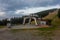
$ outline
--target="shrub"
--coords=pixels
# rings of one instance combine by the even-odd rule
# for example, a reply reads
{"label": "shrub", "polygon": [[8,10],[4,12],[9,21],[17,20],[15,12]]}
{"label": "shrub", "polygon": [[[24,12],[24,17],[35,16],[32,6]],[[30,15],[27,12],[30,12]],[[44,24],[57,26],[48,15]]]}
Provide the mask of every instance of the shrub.
{"label": "shrub", "polygon": [[58,18],[60,18],[60,10],[59,8],[58,14]]}

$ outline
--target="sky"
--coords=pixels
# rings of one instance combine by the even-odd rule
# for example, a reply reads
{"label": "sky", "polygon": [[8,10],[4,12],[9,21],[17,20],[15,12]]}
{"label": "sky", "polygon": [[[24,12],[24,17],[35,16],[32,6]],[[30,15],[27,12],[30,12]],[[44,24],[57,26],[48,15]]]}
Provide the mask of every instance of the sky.
{"label": "sky", "polygon": [[50,9],[56,8],[60,8],[60,1],[58,0],[0,0],[0,19],[8,18],[15,17],[20,17],[24,15],[28,15],[34,13],[39,12]]}

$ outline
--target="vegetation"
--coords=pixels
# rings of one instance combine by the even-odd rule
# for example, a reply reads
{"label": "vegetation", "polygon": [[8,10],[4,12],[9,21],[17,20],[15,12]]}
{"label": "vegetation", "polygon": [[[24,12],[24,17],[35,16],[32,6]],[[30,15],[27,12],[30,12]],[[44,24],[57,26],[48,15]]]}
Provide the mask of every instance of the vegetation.
{"label": "vegetation", "polygon": [[60,8],[58,12],[58,16],[60,19]]}
{"label": "vegetation", "polygon": [[51,9],[49,10],[44,11],[36,13],[34,13],[38,15],[38,17],[44,17],[48,15],[50,13],[48,12],[52,12],[57,9]]}
{"label": "vegetation", "polygon": [[17,18],[19,17],[14,17],[16,18],[11,18],[11,21],[9,21],[6,19],[0,20],[0,26],[4,25],[4,26],[8,24],[6,23],[17,24],[22,24],[23,22],[23,18],[21,17]]}
{"label": "vegetation", "polygon": [[53,20],[55,17],[56,19],[56,17],[58,13],[54,12],[51,13],[46,16],[42,18],[44,19],[51,20]]}
{"label": "vegetation", "polygon": [[56,27],[60,26],[60,18],[57,17],[53,19],[55,20],[52,21],[52,25],[54,26],[58,26]]}

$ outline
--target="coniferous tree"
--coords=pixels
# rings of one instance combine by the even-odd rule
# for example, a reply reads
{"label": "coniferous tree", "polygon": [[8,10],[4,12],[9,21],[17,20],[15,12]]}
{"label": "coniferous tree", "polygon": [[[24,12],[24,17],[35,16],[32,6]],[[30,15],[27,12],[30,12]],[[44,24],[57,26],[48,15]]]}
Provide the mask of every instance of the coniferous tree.
{"label": "coniferous tree", "polygon": [[58,16],[60,19],[60,8],[58,12]]}

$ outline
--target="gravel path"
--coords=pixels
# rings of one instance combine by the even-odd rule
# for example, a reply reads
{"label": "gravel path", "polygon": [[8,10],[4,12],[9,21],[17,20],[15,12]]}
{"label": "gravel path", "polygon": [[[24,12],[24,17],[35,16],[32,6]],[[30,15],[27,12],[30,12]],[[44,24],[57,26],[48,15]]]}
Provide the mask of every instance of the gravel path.
{"label": "gravel path", "polygon": [[34,25],[20,25],[16,26],[17,25],[13,26],[12,25],[12,29],[25,29],[36,28],[40,28],[38,26]]}

